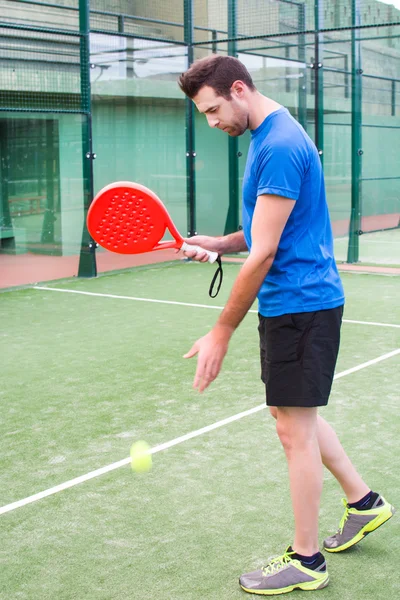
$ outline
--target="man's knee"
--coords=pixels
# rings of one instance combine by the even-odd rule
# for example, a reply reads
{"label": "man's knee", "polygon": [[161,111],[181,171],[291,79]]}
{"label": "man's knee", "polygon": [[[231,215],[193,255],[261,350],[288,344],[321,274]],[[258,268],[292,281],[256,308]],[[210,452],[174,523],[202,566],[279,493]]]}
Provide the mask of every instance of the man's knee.
{"label": "man's knee", "polygon": [[277,419],[278,413],[277,407],[271,406],[269,409],[270,413],[274,419]]}
{"label": "man's knee", "polygon": [[301,450],[314,443],[317,438],[316,420],[317,412],[312,409],[294,409],[276,408],[277,420],[276,427],[279,438],[286,452],[290,451],[294,449]]}
{"label": "man's knee", "polygon": [[293,438],[291,429],[288,425],[284,420],[278,418],[278,411],[276,411],[276,430],[281,443],[285,451],[288,452],[292,450],[293,446]]}

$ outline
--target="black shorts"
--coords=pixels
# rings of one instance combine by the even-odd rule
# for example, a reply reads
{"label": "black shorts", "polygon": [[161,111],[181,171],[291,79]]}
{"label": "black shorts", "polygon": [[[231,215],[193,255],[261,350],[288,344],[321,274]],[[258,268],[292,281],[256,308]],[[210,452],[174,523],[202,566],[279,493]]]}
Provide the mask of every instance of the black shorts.
{"label": "black shorts", "polygon": [[285,406],[310,407],[323,406],[328,403],[340,342],[340,331],[343,313],[343,306],[331,309],[311,312],[287,314],[276,317],[265,317],[259,314],[260,354],[261,360],[261,378],[265,385],[267,406]]}

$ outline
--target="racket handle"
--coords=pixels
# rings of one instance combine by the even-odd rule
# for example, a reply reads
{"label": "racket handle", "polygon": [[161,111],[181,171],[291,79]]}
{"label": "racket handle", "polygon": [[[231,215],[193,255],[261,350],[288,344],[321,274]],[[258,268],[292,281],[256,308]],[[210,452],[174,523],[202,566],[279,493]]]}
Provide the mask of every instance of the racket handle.
{"label": "racket handle", "polygon": [[218,257],[218,253],[216,252],[209,251],[199,246],[190,244],[183,242],[183,243],[180,249],[183,251],[195,251],[198,253],[206,253],[208,256],[208,262],[212,264],[216,261]]}

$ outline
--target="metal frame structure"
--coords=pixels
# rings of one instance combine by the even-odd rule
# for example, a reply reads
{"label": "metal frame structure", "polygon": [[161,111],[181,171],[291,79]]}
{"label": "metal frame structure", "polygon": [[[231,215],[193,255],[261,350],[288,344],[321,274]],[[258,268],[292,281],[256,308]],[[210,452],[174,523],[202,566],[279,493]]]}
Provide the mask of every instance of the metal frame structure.
{"label": "metal frame structure", "polygon": [[[84,210],[85,217],[93,198],[93,161],[96,157],[93,151],[92,120],[91,94],[90,71],[90,19],[89,0],[79,0],[80,55],[81,104],[82,112],[84,116],[82,123],[82,144],[83,166]],[[95,254],[96,244],[88,232],[85,218],[83,226],[81,250],[78,273],[80,277],[87,276],[91,277],[97,275],[96,257]]]}
{"label": "metal frame structure", "polygon": [[[282,49],[287,62],[293,61],[304,65],[304,77],[300,77],[298,83],[298,119],[305,129],[310,121],[315,121],[314,139],[323,164],[324,160],[324,74],[335,73],[343,75],[344,98],[351,98],[351,206],[347,260],[351,263],[358,261],[361,230],[362,140],[362,79],[368,78],[390,82],[391,94],[391,115],[396,117],[396,98],[400,79],[363,73],[360,43],[368,38],[368,32],[379,27],[380,38],[400,38],[400,20],[388,23],[363,24],[361,20],[361,0],[351,0],[351,25],[336,27],[325,27],[324,11],[327,0],[316,0],[314,6],[314,29],[307,28],[306,7],[304,2],[293,0],[278,0],[283,4],[291,5],[297,13],[297,23],[295,30],[253,35],[239,35],[238,30],[238,0],[227,0],[227,31],[195,26],[194,0],[183,0],[183,23],[131,15],[109,11],[91,10],[89,0],[79,0],[79,7],[63,6],[54,3],[35,0],[13,0],[22,4],[66,10],[79,16],[79,29],[73,30],[0,22],[0,28],[20,30],[27,32],[70,36],[79,41],[80,57],[80,109],[33,108],[0,105],[0,111],[41,112],[71,112],[82,114],[82,137],[84,209],[86,213],[93,198],[93,162],[96,156],[93,150],[90,69],[90,32],[163,42],[182,47],[186,51],[188,67],[193,61],[196,47],[218,52],[222,47],[231,57],[243,53],[275,58],[274,49]],[[196,235],[196,158],[194,106],[190,100],[185,99],[186,131],[187,223],[188,236]],[[239,228],[239,155],[237,138],[229,138],[229,204],[224,229],[225,235]],[[78,275],[91,277],[96,275],[96,246],[83,223],[82,240]],[[174,27],[182,30],[182,41],[128,32],[134,23],[142,23]],[[347,53],[326,49],[335,39],[328,39],[333,32],[349,32],[349,40],[342,40],[351,43],[351,60]],[[107,30],[90,27],[90,15],[110,18],[115,29]],[[331,67],[325,63],[329,58],[343,60],[343,69]],[[307,89],[312,90],[314,97],[314,109],[307,108]],[[260,40],[260,47],[243,48],[243,42]],[[203,33],[206,39],[195,41],[198,33]],[[298,49],[296,58],[290,55],[291,48]],[[285,87],[290,91],[292,85],[288,79]],[[384,28],[388,28],[388,36],[381,35]],[[3,219],[11,221],[5,209]]]}

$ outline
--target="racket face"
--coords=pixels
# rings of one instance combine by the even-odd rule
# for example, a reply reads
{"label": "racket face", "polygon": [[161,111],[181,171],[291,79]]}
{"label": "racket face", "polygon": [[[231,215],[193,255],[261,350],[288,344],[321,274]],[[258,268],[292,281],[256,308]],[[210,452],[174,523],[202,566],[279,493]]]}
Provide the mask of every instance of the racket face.
{"label": "racket face", "polygon": [[[164,206],[160,200],[151,190],[139,184],[127,182],[118,182],[105,187],[95,197],[88,211],[87,222],[89,233],[98,244],[111,251],[122,254],[132,254],[148,252],[156,248],[165,233],[169,217]],[[163,247],[178,247],[178,243],[171,242],[163,244]]]}

